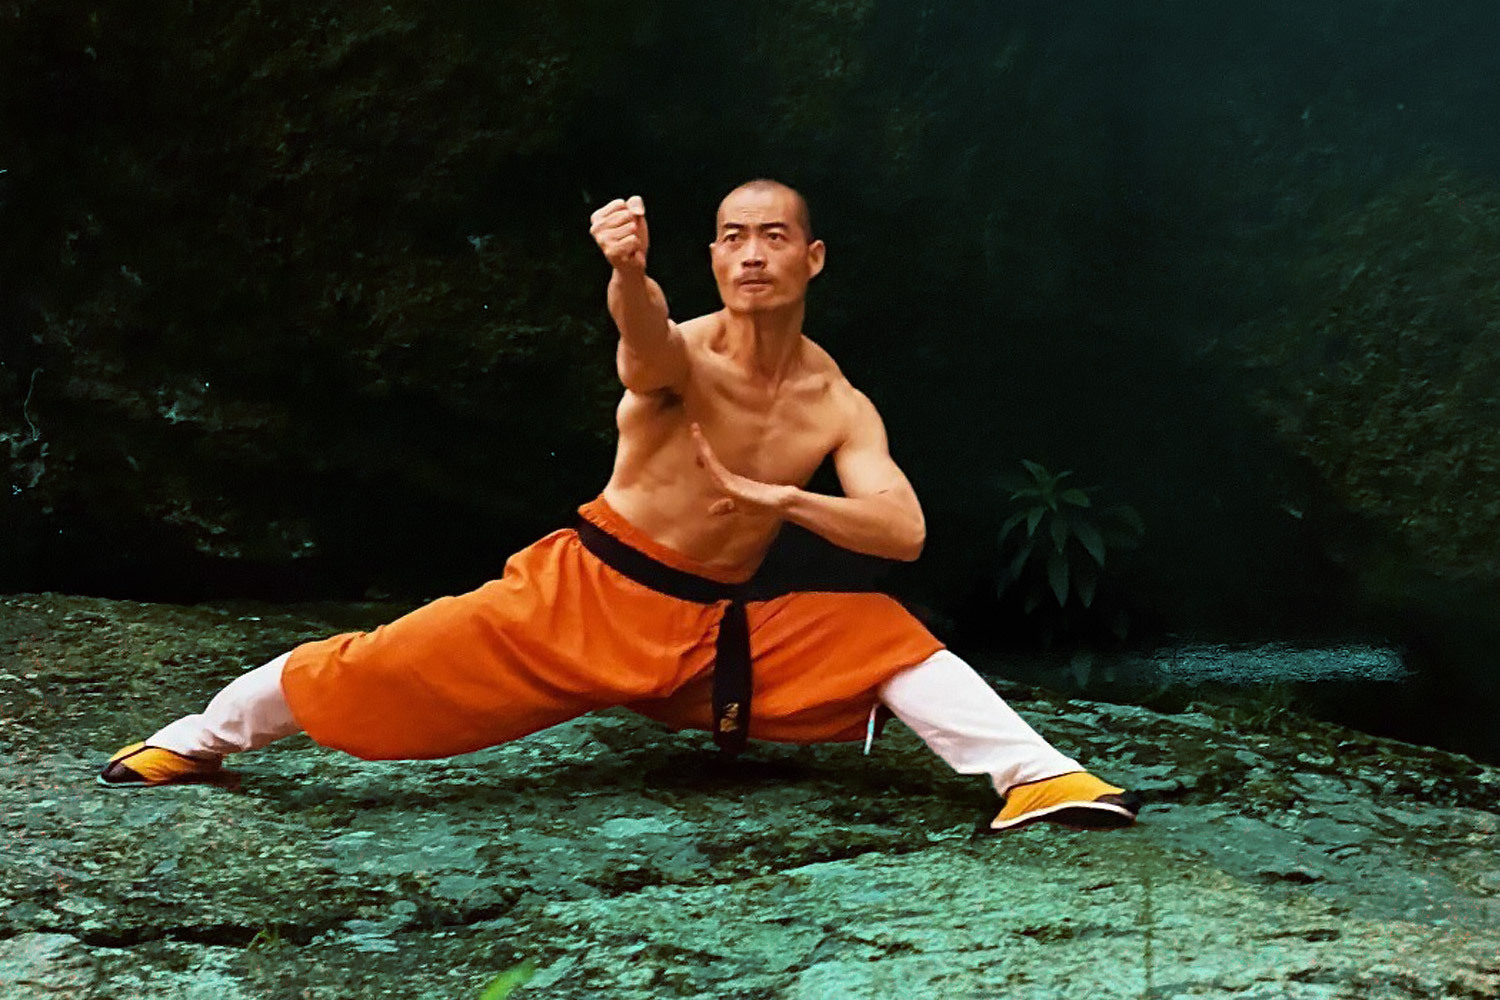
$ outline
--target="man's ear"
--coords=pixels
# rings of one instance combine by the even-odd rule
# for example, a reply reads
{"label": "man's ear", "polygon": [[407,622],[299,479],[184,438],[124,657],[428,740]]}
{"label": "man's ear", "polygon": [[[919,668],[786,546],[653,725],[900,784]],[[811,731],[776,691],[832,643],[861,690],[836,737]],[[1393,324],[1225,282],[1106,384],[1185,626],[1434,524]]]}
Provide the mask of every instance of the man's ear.
{"label": "man's ear", "polygon": [[810,277],[815,277],[821,272],[825,264],[826,252],[826,246],[822,240],[816,240],[808,245],[808,257],[810,273]]}

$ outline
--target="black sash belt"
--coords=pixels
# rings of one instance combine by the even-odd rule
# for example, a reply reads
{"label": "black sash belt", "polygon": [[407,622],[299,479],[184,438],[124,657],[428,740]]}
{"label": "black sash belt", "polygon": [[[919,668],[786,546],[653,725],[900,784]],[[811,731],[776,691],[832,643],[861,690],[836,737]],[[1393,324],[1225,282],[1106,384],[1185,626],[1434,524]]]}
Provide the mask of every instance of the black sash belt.
{"label": "black sash belt", "polygon": [[716,744],[729,755],[737,754],[746,746],[751,712],[752,676],[745,584],[724,584],[670,567],[636,550],[587,520],[580,519],[575,528],[584,547],[611,568],[640,584],[668,596],[704,605],[728,600],[720,622],[713,673],[713,734]]}

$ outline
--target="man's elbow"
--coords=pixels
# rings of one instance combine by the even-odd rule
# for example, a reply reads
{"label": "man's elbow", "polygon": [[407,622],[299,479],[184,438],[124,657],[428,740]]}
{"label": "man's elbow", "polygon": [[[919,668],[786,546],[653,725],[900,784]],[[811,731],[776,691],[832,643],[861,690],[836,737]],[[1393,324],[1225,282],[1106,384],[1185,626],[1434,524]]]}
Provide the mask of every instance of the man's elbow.
{"label": "man's elbow", "polygon": [[622,359],[617,364],[617,373],[619,380],[625,389],[640,395],[648,395],[662,388],[664,383],[645,366]]}
{"label": "man's elbow", "polygon": [[616,369],[620,381],[625,388],[638,394],[645,395],[673,387],[683,377],[673,364],[657,362],[653,364],[643,359],[622,342],[617,352]]}
{"label": "man's elbow", "polygon": [[926,541],[925,526],[918,525],[915,530],[907,533],[905,537],[901,539],[899,550],[896,556],[897,560],[905,562],[914,562],[921,556]]}

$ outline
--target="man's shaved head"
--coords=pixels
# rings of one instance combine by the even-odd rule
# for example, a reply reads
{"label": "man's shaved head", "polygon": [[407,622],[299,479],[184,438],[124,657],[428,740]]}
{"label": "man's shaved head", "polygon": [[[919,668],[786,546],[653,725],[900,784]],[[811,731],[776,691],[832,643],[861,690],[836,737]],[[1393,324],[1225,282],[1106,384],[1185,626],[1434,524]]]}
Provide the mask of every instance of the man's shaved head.
{"label": "man's shaved head", "polygon": [[794,204],[794,219],[804,235],[805,241],[809,243],[813,241],[809,210],[805,199],[800,192],[788,185],[776,180],[765,178],[757,178],[741,184],[734,189],[721,201],[715,226],[721,226],[723,222],[723,204],[736,194],[747,191],[790,194]]}

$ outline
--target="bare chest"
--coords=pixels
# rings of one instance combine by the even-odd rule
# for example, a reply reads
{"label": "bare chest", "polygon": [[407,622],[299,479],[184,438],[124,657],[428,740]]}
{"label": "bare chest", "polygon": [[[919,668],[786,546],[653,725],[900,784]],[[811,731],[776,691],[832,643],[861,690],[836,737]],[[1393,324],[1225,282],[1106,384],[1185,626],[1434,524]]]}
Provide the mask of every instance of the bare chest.
{"label": "bare chest", "polygon": [[734,472],[765,482],[805,484],[837,443],[841,433],[839,409],[834,380],[820,373],[791,379],[776,386],[750,381],[713,363],[698,366],[693,384],[684,400],[689,419],[697,421],[722,461]]}

